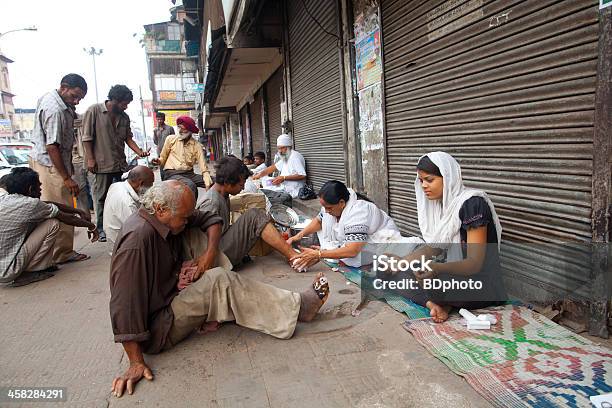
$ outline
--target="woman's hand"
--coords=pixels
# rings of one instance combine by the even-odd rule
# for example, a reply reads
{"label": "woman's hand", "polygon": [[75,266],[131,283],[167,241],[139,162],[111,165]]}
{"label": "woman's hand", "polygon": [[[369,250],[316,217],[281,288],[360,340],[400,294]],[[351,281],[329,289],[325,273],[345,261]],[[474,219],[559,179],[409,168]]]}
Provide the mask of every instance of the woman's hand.
{"label": "woman's hand", "polygon": [[302,237],[301,238],[300,234],[296,234],[288,239],[286,241],[288,245],[292,245],[294,242],[298,242],[300,241]]}
{"label": "woman's hand", "polygon": [[301,253],[298,254],[290,259],[291,266],[298,270],[306,268],[311,266],[319,262],[320,258],[320,251],[308,248],[300,247]]}

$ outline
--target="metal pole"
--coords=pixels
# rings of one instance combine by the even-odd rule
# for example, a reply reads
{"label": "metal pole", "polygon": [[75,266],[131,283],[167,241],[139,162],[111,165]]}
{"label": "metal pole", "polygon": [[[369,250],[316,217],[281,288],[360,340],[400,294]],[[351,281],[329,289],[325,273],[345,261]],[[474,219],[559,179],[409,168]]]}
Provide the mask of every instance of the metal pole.
{"label": "metal pole", "polygon": [[[142,128],[144,139],[144,150],[146,151],[148,148],[148,143],[146,129],[145,124],[144,109],[144,105],[142,96],[141,85],[139,85],[139,92],[140,98],[141,112],[142,124],[143,130]],[[149,162],[149,158],[147,155],[146,160],[148,166]]]}
{"label": "metal pole", "polygon": [[94,49],[92,46],[92,53],[91,51],[92,56],[94,73],[94,77],[96,96],[96,103],[99,103],[98,91],[97,76],[95,60],[95,56],[96,54]]}

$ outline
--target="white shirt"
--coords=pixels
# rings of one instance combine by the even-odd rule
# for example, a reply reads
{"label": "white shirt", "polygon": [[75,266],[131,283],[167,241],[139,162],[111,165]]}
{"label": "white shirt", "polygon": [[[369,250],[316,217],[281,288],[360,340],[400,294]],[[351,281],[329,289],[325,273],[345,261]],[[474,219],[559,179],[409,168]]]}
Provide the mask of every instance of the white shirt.
{"label": "white shirt", "polygon": [[252,171],[253,174],[255,175],[261,172],[267,168],[266,164],[264,163],[262,163],[254,169]]}
{"label": "white shirt", "polygon": [[108,240],[113,244],[116,240],[118,234],[125,220],[140,207],[140,198],[128,181],[113,183],[108,191],[104,206],[103,227]]}
{"label": "white shirt", "polygon": [[[305,163],[304,157],[296,150],[291,150],[291,153],[287,161],[286,161],[281,158],[275,163],[276,167],[279,171],[281,176],[301,175],[306,176]],[[305,184],[305,180],[295,181],[286,180],[280,186],[282,191],[284,191],[292,196],[292,198],[297,198],[299,191]]]}

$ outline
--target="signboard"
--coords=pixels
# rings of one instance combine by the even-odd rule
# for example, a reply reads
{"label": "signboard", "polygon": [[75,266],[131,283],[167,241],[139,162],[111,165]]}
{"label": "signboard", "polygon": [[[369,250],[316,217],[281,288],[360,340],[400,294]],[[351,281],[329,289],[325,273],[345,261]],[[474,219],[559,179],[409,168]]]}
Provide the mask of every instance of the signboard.
{"label": "signboard", "polygon": [[153,103],[152,101],[144,100],[143,102],[144,114],[146,117],[150,117],[153,116]]}
{"label": "signboard", "polygon": [[603,9],[607,7],[612,6],[612,0],[599,0],[599,9]]}
{"label": "signboard", "polygon": [[159,91],[159,100],[166,101],[176,101],[178,100],[176,91]]}
{"label": "signboard", "polygon": [[194,93],[203,93],[204,91],[204,84],[202,83],[195,83],[191,84],[187,84],[187,91]]}
{"label": "signboard", "polygon": [[13,132],[12,125],[10,119],[0,119],[0,137],[5,137],[10,138],[13,136]]}
{"label": "signboard", "polygon": [[355,45],[356,59],[357,89],[361,90],[376,83],[380,82],[382,73],[381,49],[380,36],[380,31],[376,30],[368,35]]}

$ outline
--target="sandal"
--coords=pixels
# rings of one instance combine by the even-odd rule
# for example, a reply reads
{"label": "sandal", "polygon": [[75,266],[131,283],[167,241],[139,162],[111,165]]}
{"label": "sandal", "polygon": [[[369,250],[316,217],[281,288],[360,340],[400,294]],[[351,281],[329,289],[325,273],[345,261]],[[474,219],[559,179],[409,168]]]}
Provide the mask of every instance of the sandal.
{"label": "sandal", "polygon": [[50,278],[54,276],[54,274],[50,272],[39,271],[37,272],[26,272],[13,281],[6,286],[9,287],[19,287],[23,286]]}
{"label": "sandal", "polygon": [[86,260],[90,259],[92,258],[88,255],[75,252],[72,256],[65,261],[61,262],[58,262],[58,264],[65,264],[75,262],[85,261]]}

